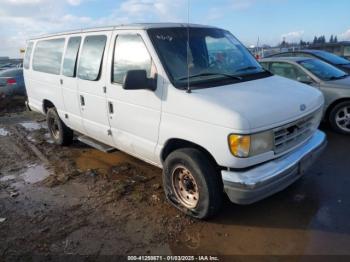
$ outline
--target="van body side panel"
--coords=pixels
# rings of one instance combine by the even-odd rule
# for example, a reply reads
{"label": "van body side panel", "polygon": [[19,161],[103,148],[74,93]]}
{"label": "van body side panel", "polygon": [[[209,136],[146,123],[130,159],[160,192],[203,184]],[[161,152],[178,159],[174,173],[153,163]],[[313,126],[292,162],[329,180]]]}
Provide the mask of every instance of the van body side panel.
{"label": "van body side panel", "polygon": [[213,157],[220,166],[229,166],[233,157],[230,153],[227,139],[230,129],[200,121],[196,121],[192,119],[169,113],[164,112],[162,115],[162,121],[160,127],[160,132],[159,143],[156,150],[156,154],[158,157],[157,162],[161,163],[161,154],[167,142],[172,139],[180,139],[194,143],[206,149]]}

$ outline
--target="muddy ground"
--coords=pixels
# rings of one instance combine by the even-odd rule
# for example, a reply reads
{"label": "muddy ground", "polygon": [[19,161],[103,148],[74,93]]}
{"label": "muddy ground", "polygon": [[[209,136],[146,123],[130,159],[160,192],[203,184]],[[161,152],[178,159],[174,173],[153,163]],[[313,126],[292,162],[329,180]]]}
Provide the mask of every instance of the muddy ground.
{"label": "muddy ground", "polygon": [[306,254],[327,255],[350,255],[350,177],[349,160],[350,138],[332,133],[325,128],[330,142],[326,151],[306,176],[284,191],[253,205],[247,206],[240,206],[225,202],[223,209],[219,216],[209,221],[198,221],[184,216],[166,202],[162,189],[161,170],[123,153],[118,151],[108,154],[95,150],[76,141],[69,147],[58,147],[53,144],[48,134],[43,116],[30,112],[11,113],[0,111],[0,259],[26,261],[34,254],[44,256],[45,258],[66,255],[85,255],[88,260],[107,255],[204,255],[302,255]]}

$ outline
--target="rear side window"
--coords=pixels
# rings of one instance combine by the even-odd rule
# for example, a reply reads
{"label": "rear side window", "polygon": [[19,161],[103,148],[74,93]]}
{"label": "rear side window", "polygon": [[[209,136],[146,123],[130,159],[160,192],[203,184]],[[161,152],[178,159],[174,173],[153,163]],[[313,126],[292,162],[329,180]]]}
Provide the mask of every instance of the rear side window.
{"label": "rear side window", "polygon": [[31,56],[33,47],[33,42],[29,42],[27,47],[26,50],[25,56],[24,59],[23,66],[25,69],[29,69],[30,61]]}
{"label": "rear side window", "polygon": [[76,75],[76,64],[79,50],[81,41],[81,37],[71,37],[68,42],[63,64],[63,69],[62,73],[64,76],[71,77],[75,77]]}
{"label": "rear side window", "polygon": [[37,42],[33,58],[33,64],[32,66],[35,71],[59,75],[60,74],[60,70],[64,47],[65,39],[60,39],[45,40]]}
{"label": "rear side window", "polygon": [[146,70],[148,78],[150,77],[152,69],[152,61],[147,49],[140,35],[121,35],[117,37],[115,45],[114,56],[113,69],[112,82],[122,84],[127,71],[132,70]]}
{"label": "rear side window", "polygon": [[80,59],[78,70],[78,76],[80,79],[94,81],[98,80],[99,76],[100,76],[101,68],[107,37],[103,35],[98,35],[96,36],[88,36],[85,38],[81,54]]}

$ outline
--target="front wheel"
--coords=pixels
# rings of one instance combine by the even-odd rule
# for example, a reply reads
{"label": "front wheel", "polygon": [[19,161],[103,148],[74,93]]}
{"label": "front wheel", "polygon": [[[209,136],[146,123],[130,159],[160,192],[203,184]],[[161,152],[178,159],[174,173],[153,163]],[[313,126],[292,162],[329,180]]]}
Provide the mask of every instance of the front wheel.
{"label": "front wheel", "polygon": [[47,112],[47,123],[50,134],[55,144],[63,146],[66,146],[71,144],[73,139],[73,131],[63,123],[58,114],[55,108],[49,108]]}
{"label": "front wheel", "polygon": [[214,162],[199,150],[191,148],[186,148],[174,151],[167,157],[164,164],[163,177],[165,192],[168,200],[179,209],[185,213],[193,217],[203,219],[213,216],[219,211],[223,200],[223,186],[220,174]]}
{"label": "front wheel", "polygon": [[346,101],[340,103],[334,107],[331,111],[329,115],[329,121],[332,128],[337,132],[343,134],[350,135],[350,101]]}

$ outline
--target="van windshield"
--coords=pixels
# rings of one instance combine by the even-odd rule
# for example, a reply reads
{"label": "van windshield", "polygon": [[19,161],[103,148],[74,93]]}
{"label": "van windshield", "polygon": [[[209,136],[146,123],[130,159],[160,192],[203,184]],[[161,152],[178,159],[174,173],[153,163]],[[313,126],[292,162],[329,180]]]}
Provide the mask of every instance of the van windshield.
{"label": "van windshield", "polygon": [[187,86],[188,80],[191,86],[200,86],[204,84],[214,86],[226,84],[232,82],[247,81],[244,78],[248,76],[250,81],[252,75],[266,72],[244,46],[231,34],[227,31],[215,28],[193,28],[179,27],[177,28],[167,28],[149,29],[148,32],[158,54],[172,83],[179,88],[183,88]]}

